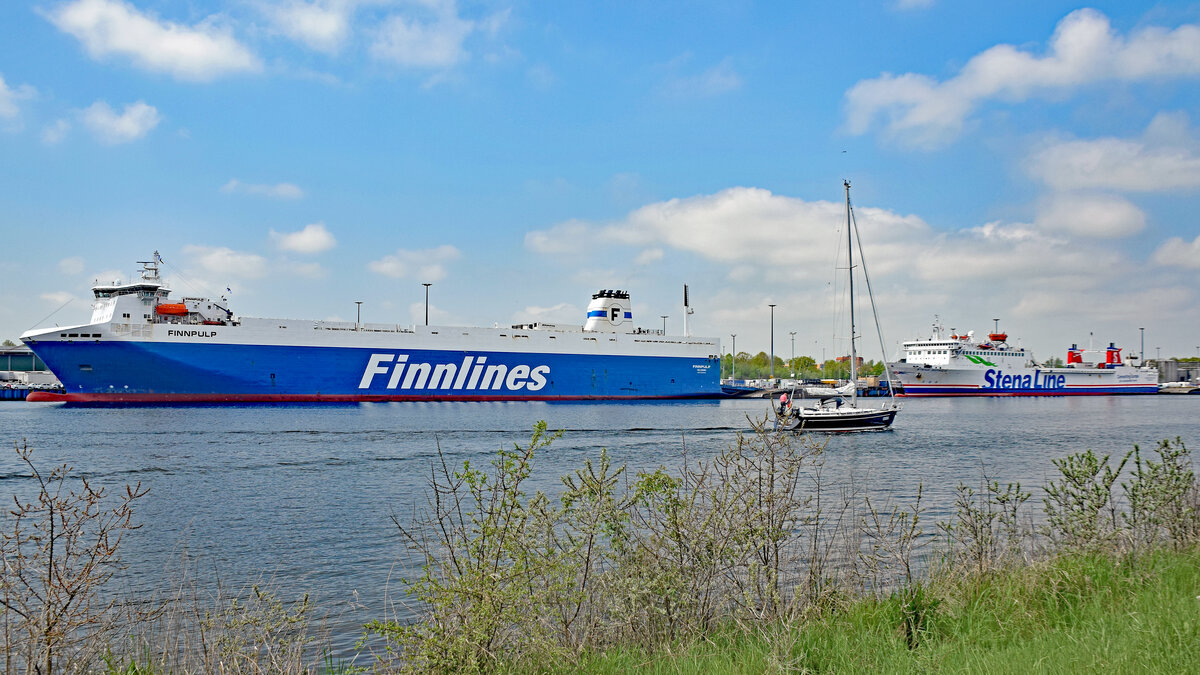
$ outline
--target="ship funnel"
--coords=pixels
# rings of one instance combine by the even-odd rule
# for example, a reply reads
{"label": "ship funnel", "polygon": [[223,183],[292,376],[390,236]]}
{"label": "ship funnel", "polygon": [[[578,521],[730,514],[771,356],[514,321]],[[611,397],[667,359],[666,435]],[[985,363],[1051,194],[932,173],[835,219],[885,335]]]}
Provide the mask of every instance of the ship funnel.
{"label": "ship funnel", "polygon": [[633,332],[633,323],[629,293],[624,291],[603,289],[593,295],[587,310],[587,319],[583,330],[601,332],[620,332],[624,333]]}
{"label": "ship funnel", "polygon": [[1114,343],[1111,342],[1106,351],[1106,365],[1122,365],[1122,361],[1121,354],[1122,348],[1116,348]]}
{"label": "ship funnel", "polygon": [[1082,354],[1082,350],[1078,348],[1077,344],[1073,343],[1067,352],[1067,365],[1078,363],[1083,364]]}

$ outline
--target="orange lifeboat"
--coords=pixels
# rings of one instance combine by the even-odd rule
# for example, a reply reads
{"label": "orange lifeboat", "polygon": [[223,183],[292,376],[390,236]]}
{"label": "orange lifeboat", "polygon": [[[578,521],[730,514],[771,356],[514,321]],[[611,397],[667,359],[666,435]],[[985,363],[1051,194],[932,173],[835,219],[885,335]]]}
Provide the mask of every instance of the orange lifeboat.
{"label": "orange lifeboat", "polygon": [[1007,338],[1007,333],[992,333],[987,337],[993,342],[1005,342]]}
{"label": "orange lifeboat", "polygon": [[189,312],[186,305],[181,303],[177,304],[171,303],[163,303],[156,306],[156,313],[160,315],[179,316],[187,315]]}

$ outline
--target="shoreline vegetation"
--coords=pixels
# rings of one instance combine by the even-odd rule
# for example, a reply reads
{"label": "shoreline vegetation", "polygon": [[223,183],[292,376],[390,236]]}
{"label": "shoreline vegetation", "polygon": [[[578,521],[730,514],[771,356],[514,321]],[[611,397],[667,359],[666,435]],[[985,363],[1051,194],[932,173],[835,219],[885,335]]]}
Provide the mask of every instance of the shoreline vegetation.
{"label": "shoreline vegetation", "polygon": [[[774,356],[774,369],[775,377],[794,377],[800,379],[848,379],[850,370],[849,365],[849,356],[843,356],[819,362],[811,356],[801,356],[785,359],[778,355]],[[721,365],[721,378],[736,376],[740,380],[770,378],[772,371],[772,358],[765,352],[759,352],[756,356],[743,351],[736,354],[736,363],[733,355],[727,353],[722,356]],[[882,361],[865,360],[859,356],[858,372],[861,377],[880,376],[884,374],[884,365]]]}
{"label": "shoreline vegetation", "polygon": [[15,446],[40,493],[26,504],[16,498],[0,529],[0,631],[7,673],[106,672],[110,673],[591,672],[959,671],[1052,672],[1088,670],[1194,672],[1200,669],[1200,491],[1190,452],[1179,438],[1114,457],[1086,451],[1053,460],[1055,474],[1036,492],[985,475],[957,486],[954,503],[933,523],[920,488],[908,498],[879,497],[865,485],[834,484],[822,472],[822,437],[776,433],[761,421],[714,457],[683,457],[680,466],[633,473],[612,464],[605,450],[568,475],[555,495],[525,489],[539,458],[559,435],[540,422],[528,442],[499,450],[488,466],[452,465],[440,452],[430,465],[425,502],[406,517],[391,517],[422,572],[404,581],[392,615],[366,624],[356,657],[331,658],[327,624],[307,596],[282,600],[267,582],[229,594],[201,593],[187,574],[156,600],[118,603],[102,591],[120,570],[120,538],[133,529],[142,486],[127,486],[114,498],[62,466],[44,474],[26,445]]}

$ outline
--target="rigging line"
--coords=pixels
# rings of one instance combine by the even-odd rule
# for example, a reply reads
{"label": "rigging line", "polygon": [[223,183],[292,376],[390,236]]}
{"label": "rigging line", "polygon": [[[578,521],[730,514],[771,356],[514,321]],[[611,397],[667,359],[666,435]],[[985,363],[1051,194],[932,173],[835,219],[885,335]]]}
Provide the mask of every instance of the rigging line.
{"label": "rigging line", "polygon": [[74,298],[70,298],[59,307],[53,311],[48,315],[36,323],[32,326],[35,328],[52,317],[76,299]]}
{"label": "rigging line", "polygon": [[895,396],[892,386],[892,382],[881,324],[879,320],[862,244],[861,237],[853,207],[850,211],[853,230],[860,254],[859,262],[862,266],[872,310],[874,320],[882,354],[882,360],[888,384],[888,390],[894,404]]}
{"label": "rigging line", "polygon": [[839,271],[839,262],[841,258],[841,238],[840,233],[842,220],[839,216],[834,238],[836,243],[830,262],[830,273],[827,278],[832,280],[826,285],[829,289],[828,303],[833,309],[830,318],[830,347],[836,351],[832,356],[836,359],[838,355],[839,343],[844,339],[839,336],[840,329],[846,321],[845,313],[847,303],[842,300],[847,291],[843,284]]}
{"label": "rigging line", "polygon": [[211,289],[200,286],[190,280],[177,268],[161,259],[161,256],[158,263],[165,268],[169,268],[173,276],[198,295],[209,297],[222,297],[222,294],[218,293],[214,294]]}

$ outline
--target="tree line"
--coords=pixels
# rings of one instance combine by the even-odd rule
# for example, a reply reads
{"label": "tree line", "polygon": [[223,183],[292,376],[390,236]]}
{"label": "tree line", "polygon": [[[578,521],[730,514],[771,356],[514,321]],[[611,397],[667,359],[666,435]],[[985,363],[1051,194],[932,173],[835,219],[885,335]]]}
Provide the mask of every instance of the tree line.
{"label": "tree line", "polygon": [[[786,360],[776,355],[774,372],[775,378],[823,379],[848,379],[850,374],[849,356],[830,359],[821,364],[811,356],[799,356]],[[747,352],[738,352],[735,363],[733,355],[725,354],[722,359],[722,377],[727,378],[736,375],[736,379],[758,379],[771,377],[771,358],[765,351],[753,356]],[[883,361],[864,360],[860,357],[858,372],[860,377],[882,376],[884,372]]]}

